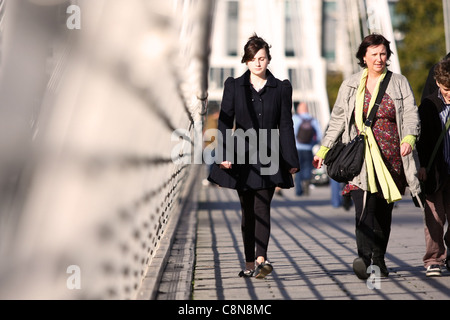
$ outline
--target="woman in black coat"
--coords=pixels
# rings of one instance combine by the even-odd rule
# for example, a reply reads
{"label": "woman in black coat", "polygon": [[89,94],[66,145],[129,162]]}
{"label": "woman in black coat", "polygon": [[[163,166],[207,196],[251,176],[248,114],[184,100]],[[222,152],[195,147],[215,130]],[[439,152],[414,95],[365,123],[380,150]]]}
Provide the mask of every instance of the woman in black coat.
{"label": "woman in black coat", "polygon": [[[267,67],[271,59],[269,45],[255,34],[248,41],[244,48],[242,63],[246,63],[248,70],[239,78],[228,78],[225,84],[218,124],[219,134],[217,141],[219,146],[216,150],[216,160],[212,167],[208,180],[223,187],[237,189],[242,211],[242,231],[245,250],[246,268],[239,273],[240,277],[250,277],[255,274],[256,278],[263,278],[273,270],[267,258],[267,249],[270,236],[270,204],[276,187],[289,188],[294,187],[292,175],[299,170],[299,162],[295,144],[292,119],[292,86],[288,80],[281,81],[274,77]],[[255,272],[255,257],[257,266]]]}

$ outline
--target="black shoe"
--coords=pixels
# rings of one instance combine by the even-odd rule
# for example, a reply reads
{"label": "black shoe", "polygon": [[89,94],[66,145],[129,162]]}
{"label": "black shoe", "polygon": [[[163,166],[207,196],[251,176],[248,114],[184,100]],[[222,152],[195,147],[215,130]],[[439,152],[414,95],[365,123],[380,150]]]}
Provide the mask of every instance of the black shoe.
{"label": "black shoe", "polygon": [[375,260],[374,258],[373,265],[374,265],[378,266],[380,270],[380,276],[383,277],[388,277],[389,273],[388,268],[386,266],[384,259],[382,260]]}
{"label": "black shoe", "polygon": [[263,279],[264,278],[273,271],[273,268],[269,261],[262,262],[264,263],[259,264],[255,271],[256,275],[255,278],[259,279]]}
{"label": "black shoe", "polygon": [[239,277],[249,278],[253,276],[254,272],[254,270],[250,270],[246,269],[248,270],[243,270],[239,273]]}
{"label": "black shoe", "polygon": [[369,275],[367,272],[367,267],[368,267],[364,261],[360,256],[353,261],[353,270],[356,276],[360,279],[368,279]]}
{"label": "black shoe", "polygon": [[448,271],[450,271],[450,256],[449,254],[446,258],[445,265]]}

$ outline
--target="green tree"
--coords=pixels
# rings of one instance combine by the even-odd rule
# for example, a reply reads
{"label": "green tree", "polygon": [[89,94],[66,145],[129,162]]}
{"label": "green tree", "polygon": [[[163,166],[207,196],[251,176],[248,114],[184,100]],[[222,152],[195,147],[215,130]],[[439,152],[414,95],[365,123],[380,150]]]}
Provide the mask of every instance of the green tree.
{"label": "green tree", "polygon": [[342,85],[343,78],[343,74],[340,72],[333,72],[329,71],[327,74],[326,83],[327,92],[330,110],[331,111],[335,103],[341,83]]}
{"label": "green tree", "polygon": [[397,14],[401,15],[401,21],[397,29],[404,35],[404,39],[397,44],[397,46],[402,73],[407,77],[412,87],[417,101],[420,101],[425,82],[428,75],[429,69],[446,55],[445,36],[443,10],[442,0],[399,0],[395,8]]}

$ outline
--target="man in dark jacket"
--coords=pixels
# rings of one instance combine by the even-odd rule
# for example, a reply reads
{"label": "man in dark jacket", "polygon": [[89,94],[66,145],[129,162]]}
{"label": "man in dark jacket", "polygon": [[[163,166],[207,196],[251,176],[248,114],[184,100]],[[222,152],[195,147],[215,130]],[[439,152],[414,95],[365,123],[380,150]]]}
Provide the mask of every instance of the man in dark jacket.
{"label": "man in dark jacket", "polygon": [[[426,252],[423,258],[427,276],[441,276],[441,268],[445,264],[450,271],[449,265],[450,227],[444,232],[444,227],[450,216],[450,138],[449,131],[446,125],[450,118],[450,58],[446,58],[435,66],[434,77],[438,87],[432,94],[424,98],[419,108],[422,128],[417,147],[421,165],[419,172],[419,179],[423,181],[424,189],[426,195],[425,212],[425,230]],[[438,144],[437,152],[433,158],[433,151]],[[443,131],[443,139],[438,140]]]}

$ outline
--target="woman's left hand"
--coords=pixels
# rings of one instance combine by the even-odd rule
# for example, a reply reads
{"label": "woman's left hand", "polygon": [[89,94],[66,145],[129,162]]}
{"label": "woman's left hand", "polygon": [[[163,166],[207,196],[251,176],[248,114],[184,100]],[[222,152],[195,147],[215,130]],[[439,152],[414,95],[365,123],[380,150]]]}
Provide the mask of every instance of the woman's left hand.
{"label": "woman's left hand", "polygon": [[401,144],[401,150],[400,148],[401,154],[401,156],[405,156],[411,153],[412,152],[412,148],[410,144],[405,142]]}
{"label": "woman's left hand", "polygon": [[315,155],[313,159],[313,163],[312,161],[313,166],[317,169],[320,169],[321,168],[323,163],[323,159],[316,155]]}
{"label": "woman's left hand", "polygon": [[294,174],[298,172],[300,170],[297,168],[292,168],[288,171],[292,174]]}

